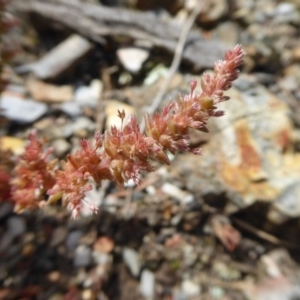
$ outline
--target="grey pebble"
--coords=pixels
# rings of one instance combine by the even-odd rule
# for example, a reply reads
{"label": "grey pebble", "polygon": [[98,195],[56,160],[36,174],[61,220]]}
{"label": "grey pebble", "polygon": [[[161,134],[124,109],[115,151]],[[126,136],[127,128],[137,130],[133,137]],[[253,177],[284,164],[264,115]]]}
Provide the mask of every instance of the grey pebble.
{"label": "grey pebble", "polygon": [[76,248],[73,262],[75,267],[86,267],[91,264],[92,260],[92,253],[90,248],[85,245],[80,245]]}
{"label": "grey pebble", "polygon": [[0,108],[3,109],[3,114],[7,119],[18,122],[25,123],[32,123],[38,119],[47,112],[48,108],[46,104],[33,101],[34,100],[23,99],[9,95],[3,95],[0,100]]}
{"label": "grey pebble", "polygon": [[141,295],[145,297],[147,299],[154,299],[155,291],[155,274],[150,271],[146,269],[142,271],[140,283],[140,289]]}
{"label": "grey pebble", "polygon": [[123,259],[126,265],[129,269],[131,273],[134,277],[137,277],[139,275],[141,267],[141,263],[139,255],[136,251],[130,248],[124,248],[122,252]]}
{"label": "grey pebble", "polygon": [[79,240],[83,233],[81,232],[83,231],[71,231],[68,236],[66,241],[66,245],[67,249],[71,251],[75,249],[77,247]]}

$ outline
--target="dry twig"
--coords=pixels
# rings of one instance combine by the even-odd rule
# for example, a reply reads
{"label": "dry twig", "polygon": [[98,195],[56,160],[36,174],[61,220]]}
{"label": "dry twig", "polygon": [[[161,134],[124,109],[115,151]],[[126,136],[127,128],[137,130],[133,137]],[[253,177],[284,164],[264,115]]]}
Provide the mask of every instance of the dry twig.
{"label": "dry twig", "polygon": [[300,249],[300,245],[290,242],[282,240],[262,230],[258,229],[251,225],[239,219],[235,218],[231,218],[232,221],[237,225],[260,238],[270,243],[275,245],[282,246],[292,249]]}
{"label": "dry twig", "polygon": [[[178,68],[182,59],[183,51],[184,51],[184,47],[186,43],[188,35],[197,17],[207,2],[207,0],[199,1],[190,15],[187,19],[185,24],[180,34],[171,65],[169,69],[168,74],[165,80],[153,101],[151,105],[146,111],[151,115],[156,111],[160,104],[170,84],[172,79]],[[143,119],[140,125],[142,133],[145,128],[145,123]]]}

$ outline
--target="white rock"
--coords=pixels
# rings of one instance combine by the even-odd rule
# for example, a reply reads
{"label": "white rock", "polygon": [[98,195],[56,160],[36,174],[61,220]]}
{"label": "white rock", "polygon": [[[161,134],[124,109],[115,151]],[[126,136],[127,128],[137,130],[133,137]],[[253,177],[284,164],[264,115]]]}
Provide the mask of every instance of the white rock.
{"label": "white rock", "polygon": [[93,251],[92,255],[93,257],[93,261],[98,265],[102,265],[111,264],[113,260],[112,257],[112,255],[105,253],[101,253],[97,251]]}
{"label": "white rock", "polygon": [[296,182],[290,185],[286,188],[283,191],[280,196],[276,199],[275,203],[275,207],[282,213],[292,218],[300,216],[300,182],[296,180]]}
{"label": "white rock", "polygon": [[285,2],[283,3],[278,4],[277,8],[276,9],[276,13],[281,14],[289,14],[294,12],[296,8],[294,4]]}
{"label": "white rock", "polygon": [[75,103],[82,107],[88,106],[89,107],[97,107],[98,102],[101,94],[102,93],[103,85],[101,81],[97,79],[95,79],[91,82],[90,86],[81,86],[75,90],[74,97],[74,99]]}
{"label": "white rock", "polygon": [[80,245],[76,248],[73,262],[76,267],[85,267],[89,265],[91,263],[92,259],[92,253],[90,248],[85,245]]}
{"label": "white rock", "polygon": [[149,50],[141,48],[133,47],[130,47],[126,48],[122,48],[117,50],[117,55],[124,68],[130,72],[135,73],[139,71],[141,69],[142,65],[149,56]]}
{"label": "white rock", "polygon": [[149,86],[153,84],[161,78],[166,78],[168,74],[168,68],[165,66],[161,64],[160,64],[151,70],[147,76],[144,81],[144,85],[145,85]]}
{"label": "white rock", "polygon": [[129,179],[128,182],[127,182],[124,184],[125,188],[132,188],[136,186],[136,184],[133,179]]}
{"label": "white rock", "polygon": [[154,274],[150,271],[146,269],[142,272],[141,276],[140,285],[140,289],[141,295],[145,297],[147,299],[154,299],[155,291],[155,278]]}
{"label": "white rock", "polygon": [[7,94],[3,94],[0,100],[0,107],[3,111],[3,114],[7,119],[23,123],[32,123],[48,111],[48,107],[46,104],[37,102],[30,100]]}
{"label": "white rock", "polygon": [[92,289],[85,289],[84,291],[83,289],[82,295],[82,299],[85,300],[90,300],[95,299],[94,296],[94,291],[93,293]]}
{"label": "white rock", "polygon": [[298,25],[299,23],[299,19],[300,15],[298,10],[296,9],[295,5],[291,3],[284,2],[279,4],[278,5],[276,9],[276,15],[274,19],[274,22],[277,23],[281,23],[296,22]]}
{"label": "white rock", "polygon": [[69,123],[65,126],[63,128],[63,136],[67,137],[78,132],[85,130],[92,132],[96,129],[96,124],[88,118],[86,117],[78,117],[73,123]]}
{"label": "white rock", "polygon": [[124,262],[129,269],[131,273],[134,277],[138,277],[141,267],[141,263],[139,255],[136,251],[130,248],[124,248],[122,252]]}
{"label": "white rock", "polygon": [[193,202],[194,198],[194,196],[193,195],[182,190],[176,186],[172,184],[165,182],[161,188],[163,192],[172,197],[173,197],[178,200],[184,204],[190,203]]}
{"label": "white rock", "polygon": [[184,280],[181,286],[183,293],[189,297],[195,297],[201,294],[201,288],[199,284],[197,284],[190,280]]}
{"label": "white rock", "polygon": [[91,95],[93,98],[97,98],[97,99],[99,98],[101,94],[103,89],[103,85],[102,81],[99,80],[99,79],[95,79],[91,81],[90,86]]}
{"label": "white rock", "polygon": [[60,110],[64,112],[66,114],[72,117],[76,117],[81,115],[82,113],[80,105],[73,101],[71,102],[67,102],[63,103],[59,106]]}
{"label": "white rock", "polygon": [[172,297],[173,300],[188,300],[189,298],[188,296],[184,294],[181,290],[177,288],[178,289],[174,289]]}
{"label": "white rock", "polygon": [[[209,293],[213,298],[214,299],[221,299],[224,295],[225,294],[224,289],[220,288],[222,287],[215,286],[211,286],[209,289]],[[266,299],[271,300],[272,298],[263,298]],[[283,298],[281,298],[279,299],[283,300]],[[258,300],[256,297],[255,300]],[[267,296],[269,297],[269,295]]]}
{"label": "white rock", "polygon": [[196,6],[197,4],[197,0],[185,0],[184,2],[184,6],[188,11],[192,11]]}
{"label": "white rock", "polygon": [[74,65],[92,49],[93,45],[90,41],[79,35],[73,34],[50,51],[43,57],[37,62],[31,65],[31,69],[38,78],[43,79],[55,78],[60,75]]}

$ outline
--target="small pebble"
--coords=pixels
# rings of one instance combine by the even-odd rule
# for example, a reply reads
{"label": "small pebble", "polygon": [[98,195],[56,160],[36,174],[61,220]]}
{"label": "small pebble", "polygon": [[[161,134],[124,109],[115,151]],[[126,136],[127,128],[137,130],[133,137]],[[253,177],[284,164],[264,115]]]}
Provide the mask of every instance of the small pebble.
{"label": "small pebble", "polygon": [[57,227],[54,231],[51,238],[50,245],[50,246],[55,247],[60,244],[64,241],[65,241],[67,235],[67,231],[65,227],[61,226],[63,227]]}
{"label": "small pebble", "polygon": [[155,289],[155,275],[150,271],[146,269],[142,271],[140,282],[140,289],[141,295],[148,299],[154,299]]}
{"label": "small pebble", "polygon": [[35,121],[45,114],[48,110],[48,105],[27,99],[25,99],[11,95],[3,94],[0,100],[0,109],[3,110],[3,114],[7,119],[18,122],[25,123],[31,123]]}
{"label": "small pebble", "polygon": [[134,47],[130,47],[126,48],[121,48],[117,50],[117,55],[121,63],[127,71],[134,73],[137,73],[142,68],[142,64],[144,63],[149,56],[149,50],[141,48]]}
{"label": "small pebble", "polygon": [[214,299],[219,299],[223,297],[225,293],[224,289],[223,289],[220,287],[214,286],[209,289],[209,293],[213,298]]}
{"label": "small pebble", "polygon": [[25,233],[26,229],[26,224],[23,218],[21,217],[15,216],[13,216],[9,218],[7,222],[7,230],[12,237],[16,237]]}
{"label": "small pebble", "polygon": [[66,246],[68,250],[72,251],[77,247],[79,240],[83,233],[81,232],[83,231],[73,231],[68,234],[66,242]]}
{"label": "small pebble", "polygon": [[182,290],[185,295],[189,297],[194,297],[199,296],[201,292],[201,288],[199,284],[197,284],[194,282],[190,280],[184,280],[181,285]]}
{"label": "small pebble", "polygon": [[134,277],[137,277],[139,275],[141,267],[141,263],[139,255],[135,250],[125,247],[122,252],[123,259],[126,265],[129,269],[131,273]]}
{"label": "small pebble", "polygon": [[64,139],[55,139],[51,144],[51,146],[54,148],[54,152],[57,157],[61,157],[70,152],[71,148],[72,147],[70,143],[69,143]]}
{"label": "small pebble", "polygon": [[76,248],[74,258],[74,263],[75,267],[86,267],[91,264],[92,258],[91,260],[92,256],[91,249],[84,245],[81,245]]}

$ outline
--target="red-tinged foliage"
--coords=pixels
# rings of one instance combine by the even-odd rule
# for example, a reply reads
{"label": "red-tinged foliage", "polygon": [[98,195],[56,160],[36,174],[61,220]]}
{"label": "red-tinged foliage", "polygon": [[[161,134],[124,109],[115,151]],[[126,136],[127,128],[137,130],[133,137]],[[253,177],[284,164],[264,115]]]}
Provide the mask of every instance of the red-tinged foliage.
{"label": "red-tinged foliage", "polygon": [[16,210],[21,211],[28,208],[35,208],[40,205],[40,201],[44,199],[44,193],[54,185],[56,181],[53,172],[56,162],[50,162],[48,158],[50,153],[52,152],[52,149],[45,150],[42,142],[38,140],[36,132],[32,132],[29,137],[29,143],[25,148],[25,152],[19,159],[13,173],[13,177],[10,182],[11,186],[11,192],[12,198],[16,205]]}
{"label": "red-tinged foliage", "polygon": [[153,170],[149,160],[151,158],[151,154],[156,150],[154,143],[141,133],[135,116],[131,116],[127,124],[120,130],[115,127],[112,127],[111,131],[104,134],[104,146],[103,155],[111,160],[110,168],[113,179],[117,182],[119,186],[123,187],[125,182],[131,179],[133,179],[138,185],[140,181],[140,173],[144,170],[149,172]]}
{"label": "red-tinged foliage", "polygon": [[84,204],[89,206],[91,212],[97,212],[97,208],[85,201],[85,193],[91,189],[90,179],[92,179],[100,186],[103,179],[115,181],[121,187],[132,178],[136,184],[140,184],[140,176],[143,171],[152,172],[151,160],[156,160],[166,164],[170,163],[167,153],[185,152],[189,151],[197,154],[201,153],[199,149],[190,149],[190,129],[194,129],[207,132],[206,126],[209,118],[222,116],[223,112],[217,110],[217,103],[230,99],[222,94],[231,87],[232,83],[238,76],[238,67],[242,64],[244,53],[241,46],[237,45],[233,50],[226,53],[225,60],[216,62],[213,75],[205,74],[201,82],[202,90],[199,95],[195,93],[197,83],[193,80],[190,86],[190,93],[185,96],[180,96],[178,101],[173,101],[164,107],[160,113],[156,112],[153,116],[145,115],[145,121],[146,127],[145,134],[141,133],[135,116],[130,116],[127,122],[124,122],[126,116],[124,111],[118,111],[118,115],[122,121],[121,129],[113,127],[102,136],[96,134],[93,142],[82,140],[81,149],[68,156],[67,160],[61,163],[62,168],[54,171],[54,163],[48,162],[48,156],[51,150],[44,151],[41,142],[37,140],[36,134],[32,134],[29,138],[30,142],[15,169],[14,176],[11,181],[12,187],[12,197],[16,204],[17,209],[22,209],[36,207],[43,198],[46,190],[49,196],[48,203],[62,199],[64,205],[72,211],[72,217],[77,217]]}
{"label": "red-tinged foliage", "polygon": [[[48,195],[50,195],[49,202],[52,202],[60,199],[61,198],[64,204],[67,205],[67,208],[72,211],[72,217],[76,218],[83,206],[83,201],[86,192],[92,189],[92,185],[88,183],[88,180],[83,173],[76,169],[69,160],[66,162],[62,162],[62,170],[56,170],[55,175],[56,183],[52,188],[47,191]],[[96,209],[91,207],[91,211]]]}

